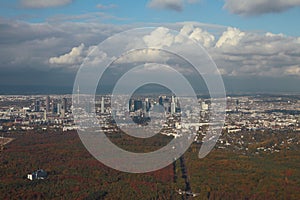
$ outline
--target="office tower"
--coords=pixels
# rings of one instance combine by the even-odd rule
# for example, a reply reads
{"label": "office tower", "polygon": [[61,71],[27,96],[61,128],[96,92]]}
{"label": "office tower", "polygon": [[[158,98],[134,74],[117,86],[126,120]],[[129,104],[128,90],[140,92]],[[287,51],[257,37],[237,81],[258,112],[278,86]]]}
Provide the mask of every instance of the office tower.
{"label": "office tower", "polygon": [[142,112],[145,113],[147,112],[147,105],[146,101],[143,101],[142,104]]}
{"label": "office tower", "polygon": [[176,106],[174,96],[172,96],[171,101],[171,114],[174,114],[176,111]]}
{"label": "office tower", "polygon": [[40,110],[40,101],[38,100],[36,100],[34,107],[34,111],[37,112],[41,111]]}
{"label": "office tower", "polygon": [[50,112],[50,98],[48,95],[46,98],[45,104],[45,108],[46,112]]}
{"label": "office tower", "polygon": [[57,106],[53,100],[52,101],[51,106],[52,114],[56,114],[57,112]]}
{"label": "office tower", "polygon": [[45,121],[47,121],[47,112],[48,111],[44,110],[44,114],[43,119]]}
{"label": "office tower", "polygon": [[175,97],[175,102],[176,112],[181,112],[181,108],[179,99],[177,98],[179,97]]}
{"label": "office tower", "polygon": [[102,97],[101,100],[101,114],[104,114],[104,107],[105,109],[104,104],[104,97]]}
{"label": "office tower", "polygon": [[65,98],[63,98],[61,104],[61,111],[60,109],[61,113],[60,112],[61,116],[61,117],[65,117],[65,115],[67,112],[67,99]]}
{"label": "office tower", "polygon": [[159,105],[163,105],[164,98],[161,96],[159,98]]}
{"label": "office tower", "polygon": [[64,98],[62,100],[62,107],[66,112],[67,110],[67,100],[68,99]]}
{"label": "office tower", "polygon": [[61,114],[61,104],[59,103],[58,102],[56,108],[57,106],[57,111],[56,109],[57,113],[57,114]]}
{"label": "office tower", "polygon": [[163,105],[165,112],[170,112],[170,103],[168,102],[164,102]]}
{"label": "office tower", "polygon": [[148,98],[145,98],[146,106],[146,111],[148,112],[149,111],[151,107],[151,103]]}
{"label": "office tower", "polygon": [[130,99],[129,102],[129,110],[130,112],[134,112],[134,100]]}
{"label": "office tower", "polygon": [[134,100],[134,111],[136,111],[142,109],[143,103],[141,100]]}

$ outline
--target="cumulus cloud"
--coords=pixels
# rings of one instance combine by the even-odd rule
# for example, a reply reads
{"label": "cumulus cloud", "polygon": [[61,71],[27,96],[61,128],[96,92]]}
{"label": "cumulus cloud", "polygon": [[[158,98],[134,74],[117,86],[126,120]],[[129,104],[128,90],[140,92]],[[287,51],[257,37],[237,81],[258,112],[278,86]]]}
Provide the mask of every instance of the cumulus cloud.
{"label": "cumulus cloud", "polygon": [[44,8],[57,7],[66,5],[72,3],[73,0],[21,0],[21,5],[28,8]]}
{"label": "cumulus cloud", "polygon": [[[182,49],[188,41],[187,38],[193,39],[203,45],[215,61],[223,75],[234,76],[262,76],[277,77],[289,75],[299,75],[300,51],[300,47],[299,38],[286,36],[282,34],[265,33],[265,34],[250,32],[245,32],[233,27],[229,27],[221,33],[219,37],[199,27],[194,27],[193,24],[185,24],[180,30],[180,34],[176,35],[165,28],[159,27],[150,34],[144,37],[143,40],[148,47],[159,48],[169,47]],[[139,53],[126,58],[127,63],[140,61],[146,58],[151,58],[153,62],[162,58],[159,52],[151,51],[144,52],[139,52]],[[166,62],[170,57],[164,56]],[[193,51],[190,49],[184,49],[184,51]],[[160,39],[164,37],[164,41]]]}
{"label": "cumulus cloud", "polygon": [[238,30],[233,31],[238,39],[228,40],[224,40],[224,36],[228,35],[228,29],[219,39],[216,44],[216,47],[209,49],[210,53],[219,67],[223,69],[227,75],[236,76],[265,76],[278,77],[294,73],[294,75],[300,75],[296,69],[299,68],[300,58],[300,45],[295,37],[290,37],[280,34],[273,34],[269,33],[263,34],[259,34],[248,32],[242,32]]}
{"label": "cumulus cloud", "polygon": [[[21,70],[29,70],[48,71],[57,70],[75,70],[70,64],[53,64],[58,61],[60,56],[71,52],[72,48],[80,46],[81,43],[85,44],[85,48],[81,57],[84,57],[84,53],[94,46],[113,34],[128,29],[128,26],[119,26],[97,23],[84,23],[68,22],[51,24],[47,23],[30,23],[0,19],[0,67],[2,72],[9,71],[13,74]],[[53,57],[57,58],[51,60],[52,64],[48,60]],[[77,59],[78,62],[82,60]]]}
{"label": "cumulus cloud", "polygon": [[230,11],[231,13],[235,14],[248,16],[255,15],[259,15],[269,13],[276,13],[285,11],[291,8],[300,6],[300,0],[225,0],[225,3],[224,8]]}
{"label": "cumulus cloud", "polygon": [[[181,44],[186,41],[183,35],[198,42],[203,45],[216,63],[223,75],[233,77],[288,77],[292,76],[300,78],[299,68],[300,56],[300,38],[281,34],[265,33],[265,34],[240,30],[236,28],[219,29],[216,34],[216,28],[195,23],[180,23],[180,24],[165,25],[177,30],[182,34],[176,35],[161,27],[157,29],[147,36],[140,39],[145,43],[156,48],[172,46],[183,49]],[[0,21],[0,61],[0,65],[2,73],[0,79],[5,78],[3,74],[10,72],[14,76],[19,71],[27,71],[32,74],[33,71],[40,71],[46,74],[51,71],[65,71],[74,73],[79,65],[90,51],[99,43],[111,35],[133,28],[128,25],[120,26],[97,23],[81,23],[71,22],[57,23],[54,25],[47,23],[34,24],[16,21]],[[167,62],[169,57],[160,55],[158,51],[142,51],[121,62],[125,65],[129,64],[129,60],[136,62],[141,61],[145,57],[152,62],[161,61],[162,57]],[[100,51],[95,59],[105,59],[108,55]],[[118,44],[114,47],[111,47],[111,51],[118,50]],[[4,80],[9,80],[7,75]],[[23,76],[23,73],[18,76]]]}
{"label": "cumulus cloud", "polygon": [[195,28],[193,25],[189,24],[188,25],[184,25],[180,32],[182,34],[187,36],[191,39],[195,40],[200,43],[205,47],[208,48],[212,46],[214,44],[215,40],[215,36],[202,29],[197,27]]}
{"label": "cumulus cloud", "polygon": [[[168,29],[163,27],[159,27],[149,35],[144,36],[143,41],[150,47],[161,48],[164,46],[170,46],[173,44],[174,40],[174,35],[170,33]],[[161,40],[161,38],[164,38],[164,40]]]}
{"label": "cumulus cloud", "polygon": [[[299,38],[286,36],[282,34],[274,34],[269,32],[264,34],[252,32],[245,32],[233,27],[229,27],[218,37],[199,27],[194,27],[193,24],[185,24],[180,30],[180,34],[177,35],[162,27],[158,28],[148,35],[143,38],[144,41],[147,46],[155,48],[162,48],[166,47],[179,48],[182,50],[183,46],[187,42],[186,37],[187,37],[196,41],[203,45],[215,61],[223,75],[234,76],[260,76],[279,77],[289,75],[299,75],[300,51],[300,47]],[[128,62],[138,62],[145,58],[150,58],[154,61],[163,58],[156,52],[146,51],[148,52],[141,52],[132,57],[124,59]],[[184,49],[184,51],[193,51],[190,49]],[[169,59],[166,55],[164,59],[168,60]],[[164,37],[164,41],[160,39]]]}
{"label": "cumulus cloud", "polygon": [[239,29],[230,27],[226,30],[228,31],[223,32],[222,36],[221,36],[215,46],[219,48],[225,45],[235,46],[238,45],[239,41],[245,36],[245,33],[240,31]]}
{"label": "cumulus cloud", "polygon": [[52,64],[65,64],[72,65],[77,64],[83,61],[83,55],[85,46],[83,43],[78,46],[79,47],[73,47],[71,51],[69,53],[62,55],[58,57],[52,57],[49,59],[49,63]]}
{"label": "cumulus cloud", "polygon": [[[186,24],[181,28],[178,35],[169,32],[169,30],[163,27],[160,27],[155,30],[149,35],[145,36],[143,39],[146,44],[150,47],[161,48],[165,46],[169,47],[174,44],[176,43],[178,44],[182,43],[187,42],[187,38],[189,38],[198,42],[202,45],[207,48],[212,46],[214,43],[215,39],[214,35],[213,35],[202,29],[198,27],[195,27],[191,24]],[[165,38],[162,41],[161,38]]]}

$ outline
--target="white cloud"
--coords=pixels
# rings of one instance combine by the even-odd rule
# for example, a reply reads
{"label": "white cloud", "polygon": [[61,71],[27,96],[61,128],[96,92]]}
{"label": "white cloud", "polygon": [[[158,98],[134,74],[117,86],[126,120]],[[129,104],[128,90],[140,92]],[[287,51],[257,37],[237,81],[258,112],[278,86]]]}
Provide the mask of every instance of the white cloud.
{"label": "white cloud", "polygon": [[[207,48],[211,47],[214,43],[215,39],[214,35],[211,34],[206,31],[205,31],[198,27],[195,28],[192,24],[185,24],[181,29],[179,34],[175,35],[174,33],[170,33],[170,32],[167,28],[160,27],[154,30],[150,35],[144,36],[143,41],[150,47],[161,48],[165,46],[169,47],[176,43],[179,44],[184,42],[188,42],[186,38],[189,38],[198,42]],[[165,38],[162,41],[161,38]]]}
{"label": "white cloud", "polygon": [[204,47],[208,48],[212,46],[215,40],[215,37],[211,34],[206,31],[204,31],[200,28],[195,28],[191,34],[190,34],[189,38],[193,39],[201,43]]}
{"label": "white cloud", "polygon": [[102,10],[115,8],[118,6],[115,4],[110,4],[106,5],[102,4],[98,4],[95,6],[99,9],[103,9]]}
{"label": "white cloud", "polygon": [[269,13],[273,13],[282,12],[291,8],[300,6],[300,0],[225,0],[225,3],[224,8],[228,10],[232,13],[240,15],[244,15],[248,16],[255,15],[259,15]]}
{"label": "white cloud", "polygon": [[[114,34],[133,28],[128,26],[119,26],[106,24],[92,23],[79,23],[69,22],[59,23],[54,25],[46,23],[35,24],[20,22],[0,21],[0,26],[3,27],[0,31],[0,50],[1,70],[7,70],[16,71],[30,67],[31,69],[46,71],[54,67],[67,70],[82,63],[87,54],[93,47],[106,38]],[[294,75],[300,77],[299,71],[300,55],[300,37],[291,37],[282,34],[264,33],[266,34],[238,30],[237,28],[219,29],[216,35],[214,31],[216,28],[194,23],[189,23],[185,25],[181,24],[171,24],[171,28],[179,30],[181,34],[193,39],[203,45],[214,60],[224,75],[237,76],[267,76],[278,77]],[[186,40],[178,35],[177,36],[163,28],[159,28],[141,40],[151,46],[161,47],[168,46],[179,48],[183,51],[188,51],[188,49],[183,49],[182,45]],[[162,57],[158,52],[150,52],[137,54],[130,59],[137,61],[146,56],[151,61],[156,61]],[[103,59],[106,55],[100,52],[98,58]],[[118,50],[117,44],[111,51]],[[163,59],[167,60],[166,55]]]}
{"label": "white cloud", "polygon": [[[143,40],[147,45],[147,46],[155,48],[161,48],[164,46],[170,46],[173,44],[174,40],[174,35],[170,33],[168,29],[161,27],[160,27],[155,30],[149,35],[144,36]],[[164,38],[162,41],[161,38]]]}
{"label": "white cloud", "polygon": [[[232,44],[230,39],[228,43],[224,42],[223,36],[228,34],[225,31],[217,43],[223,45],[218,45],[214,48],[209,49],[209,51],[218,66],[224,70],[227,75],[240,76],[267,76],[278,77],[288,75],[292,75],[292,72],[297,72],[293,75],[299,75],[298,71],[295,69],[299,68],[300,58],[300,45],[295,37],[290,37],[280,34],[274,34],[268,33],[264,34],[260,34],[248,32],[244,32],[243,36],[235,43],[235,38],[233,46],[227,44]],[[239,33],[241,31],[235,31],[235,33]]]}
{"label": "white cloud", "polygon": [[296,65],[288,67],[287,67],[285,71],[285,74],[291,75],[295,75],[300,76],[300,65]]}
{"label": "white cloud", "polygon": [[[180,34],[177,35],[167,29],[162,27],[158,28],[148,35],[143,38],[144,41],[148,47],[158,48],[171,47],[181,51],[191,51],[191,49],[186,49],[189,45],[181,45],[187,43],[186,37],[187,37],[196,41],[203,45],[215,61],[224,75],[237,76],[267,76],[276,77],[290,75],[299,75],[299,71],[298,69],[300,61],[300,47],[299,38],[295,37],[290,37],[280,34],[267,33],[263,34],[251,32],[245,32],[235,28],[229,27],[218,37],[199,27],[195,27],[190,23],[183,26],[180,31]],[[145,58],[151,58],[151,61],[155,62],[163,57],[156,52],[146,51],[124,59],[130,62],[136,62],[141,61]],[[168,60],[168,56],[163,58]]]}
{"label": "white cloud", "polygon": [[145,74],[150,72],[150,73],[154,72],[158,72],[159,71],[161,73],[169,73],[169,74],[168,74],[171,78],[172,76],[172,74],[170,74],[171,73],[174,73],[173,69],[167,65],[158,64],[154,63],[145,63],[145,64],[141,66],[136,70],[135,71],[136,73]]}
{"label": "white cloud", "polygon": [[138,50],[125,55],[124,55],[117,60],[116,63],[128,63],[128,64],[132,63],[145,62],[145,61],[154,63],[165,62],[169,59],[168,58],[165,54],[166,53],[159,51],[161,50],[153,49],[145,49],[141,50]]}
{"label": "white cloud", "polygon": [[107,54],[104,52],[98,49],[97,46],[91,45],[93,46],[86,47],[82,42],[80,45],[72,48],[71,51],[65,54],[55,57],[51,57],[49,60],[49,64],[56,67],[63,67],[73,69],[77,69],[79,66],[85,62],[87,62],[91,65],[96,66],[104,60],[106,59],[110,59],[112,61],[116,59],[114,58],[108,58]]}
{"label": "white cloud", "polygon": [[180,35],[178,35],[175,39],[175,41],[179,43],[184,42],[182,36],[185,36],[189,38],[198,42],[206,48],[208,48],[214,45],[215,40],[215,36],[206,31],[201,28],[197,27],[194,27],[193,24],[186,24],[185,26],[184,24],[180,31]]}
{"label": "white cloud", "polygon": [[57,7],[66,5],[72,3],[72,0],[21,0],[22,7],[23,6],[29,8],[44,8]]}
{"label": "white cloud", "polygon": [[238,45],[239,41],[245,36],[245,33],[240,31],[239,29],[235,28],[233,28],[229,27],[222,35],[219,39],[217,43],[216,42],[216,47],[220,48],[221,47],[227,45],[234,46]]}
{"label": "white cloud", "polygon": [[49,63],[51,64],[68,65],[72,65],[81,63],[83,61],[85,52],[84,51],[85,46],[82,42],[78,47],[73,47],[71,51],[69,53],[62,55],[58,57],[52,57],[49,59]]}
{"label": "white cloud", "polygon": [[284,37],[284,34],[280,33],[281,34],[275,34],[268,32],[265,34],[267,37]]}

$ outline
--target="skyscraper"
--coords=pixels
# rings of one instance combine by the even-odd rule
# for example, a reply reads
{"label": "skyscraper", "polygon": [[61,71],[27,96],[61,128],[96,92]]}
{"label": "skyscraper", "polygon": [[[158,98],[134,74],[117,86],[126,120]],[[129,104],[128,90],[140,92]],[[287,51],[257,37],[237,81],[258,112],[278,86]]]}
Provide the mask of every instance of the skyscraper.
{"label": "skyscraper", "polygon": [[139,100],[134,100],[134,111],[136,111],[142,109],[143,105],[143,101]]}
{"label": "skyscraper", "polygon": [[131,99],[129,101],[129,110],[130,112],[134,112],[134,101],[135,100]]}
{"label": "skyscraper", "polygon": [[44,114],[43,119],[45,121],[47,121],[47,112],[48,111],[44,110]]}
{"label": "skyscraper", "polygon": [[176,107],[175,100],[174,96],[172,96],[171,103],[171,114],[174,114],[176,111]]}
{"label": "skyscraper", "polygon": [[50,111],[50,98],[48,95],[46,98],[45,105],[45,109],[48,114]]}
{"label": "skyscraper", "polygon": [[63,98],[61,104],[61,114],[60,112],[61,116],[61,117],[65,117],[65,115],[67,111],[67,99],[65,98]]}
{"label": "skyscraper", "polygon": [[38,100],[35,101],[34,110],[35,112],[39,112],[40,110],[40,101]]}
{"label": "skyscraper", "polygon": [[104,97],[102,97],[101,100],[101,114],[104,114]]}
{"label": "skyscraper", "polygon": [[60,103],[57,103],[57,114],[61,114],[61,107],[62,107]]}
{"label": "skyscraper", "polygon": [[57,106],[54,101],[53,99],[51,104],[52,114],[56,114],[57,112]]}

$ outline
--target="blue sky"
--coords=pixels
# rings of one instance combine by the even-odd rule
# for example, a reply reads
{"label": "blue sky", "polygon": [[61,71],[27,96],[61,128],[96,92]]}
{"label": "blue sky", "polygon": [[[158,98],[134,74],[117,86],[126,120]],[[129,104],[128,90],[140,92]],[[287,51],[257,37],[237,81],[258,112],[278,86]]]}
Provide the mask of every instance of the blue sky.
{"label": "blue sky", "polygon": [[[107,23],[122,24],[147,22],[145,23],[151,23],[191,21],[237,27],[244,30],[263,31],[278,33],[282,33],[293,36],[297,36],[300,35],[300,27],[297,19],[300,19],[300,8],[295,6],[281,12],[265,13],[258,15],[246,16],[234,14],[227,9],[224,8],[224,1],[220,0],[209,1],[205,0],[190,4],[185,2],[181,11],[169,9],[150,8],[148,0],[130,1],[119,1],[91,0],[87,1],[79,0],[75,0],[68,4],[61,6],[45,8],[32,8],[24,6],[21,1],[15,0],[10,1],[0,1],[0,9],[1,17],[22,20],[30,22],[45,22],[62,15],[67,16],[72,16],[85,15],[91,13],[102,13],[101,17],[95,20]],[[96,6],[100,4],[107,7],[100,9]],[[77,21],[82,21],[85,19],[77,19]]]}

